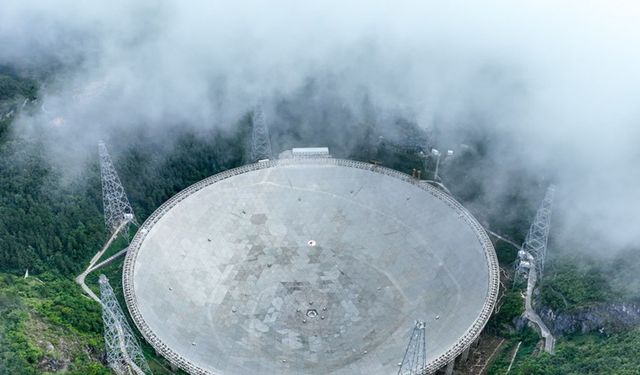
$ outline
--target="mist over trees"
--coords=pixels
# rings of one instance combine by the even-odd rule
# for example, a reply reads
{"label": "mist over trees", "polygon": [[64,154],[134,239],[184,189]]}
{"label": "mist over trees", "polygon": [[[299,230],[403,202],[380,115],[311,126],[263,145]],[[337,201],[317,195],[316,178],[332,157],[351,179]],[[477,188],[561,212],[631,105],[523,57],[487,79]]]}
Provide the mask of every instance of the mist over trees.
{"label": "mist over trees", "polygon": [[[509,3],[495,0],[481,5],[456,0],[446,4],[412,1],[395,5],[365,2],[296,5],[292,0],[222,4],[114,0],[108,3],[45,2],[10,0],[0,7],[0,275],[0,359],[0,372],[35,373],[43,351],[29,345],[28,324],[39,319],[68,328],[74,326],[92,350],[100,351],[98,312],[82,302],[70,279],[77,274],[105,240],[96,143],[104,139],[140,222],[174,194],[205,177],[248,162],[251,107],[262,102],[275,152],[293,147],[328,146],[334,156],[377,162],[410,174],[415,167],[425,177],[432,176],[434,163],[416,156],[432,147],[456,152],[440,166],[444,184],[485,226],[521,244],[547,184],[558,185],[546,274],[537,297],[541,305],[555,313],[574,314],[623,302],[640,303],[639,161],[640,68],[637,48],[639,9],[630,3]],[[634,372],[635,366],[623,354],[638,343],[638,330],[614,325],[610,331],[567,334],[556,357],[531,357],[518,363],[511,373]],[[516,332],[514,326],[521,309],[518,292],[511,292],[489,328],[491,332],[524,345],[525,356],[533,353],[537,337],[529,331]],[[503,241],[494,243],[503,269],[510,269],[517,249]],[[55,287],[50,294],[30,279],[22,286],[16,276],[28,271]],[[97,356],[76,367],[81,374],[100,361]],[[508,366],[509,356],[499,359],[496,374]],[[98,364],[95,374],[107,372]]]}

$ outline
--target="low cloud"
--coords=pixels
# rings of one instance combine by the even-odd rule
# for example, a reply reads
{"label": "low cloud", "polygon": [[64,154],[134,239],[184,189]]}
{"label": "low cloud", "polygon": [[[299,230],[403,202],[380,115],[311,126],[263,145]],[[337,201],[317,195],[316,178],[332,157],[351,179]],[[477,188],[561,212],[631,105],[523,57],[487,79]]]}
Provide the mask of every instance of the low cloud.
{"label": "low cloud", "polygon": [[[148,127],[153,137],[162,137],[165,128],[179,125],[188,128],[231,127],[260,99],[268,106],[303,95],[308,106],[330,106],[350,113],[342,127],[360,126],[365,115],[361,107],[365,96],[379,117],[396,112],[427,129],[438,129],[439,143],[458,144],[465,134],[491,134],[490,158],[501,168],[485,171],[487,189],[499,199],[515,170],[555,182],[558,188],[555,218],[560,224],[556,235],[570,243],[610,252],[636,245],[640,239],[639,161],[640,113],[636,98],[640,97],[640,52],[635,46],[640,36],[640,8],[631,1],[527,1],[523,2],[417,1],[385,2],[369,1],[302,3],[291,0],[226,2],[124,1],[78,3],[66,0],[52,2],[8,0],[0,14],[0,62],[33,71],[52,69],[56,75],[44,86],[41,111],[20,120],[20,131],[47,135],[53,156],[81,158],[94,151],[97,139],[106,138],[117,128]],[[304,90],[312,81],[317,89],[311,93]],[[285,118],[272,119],[274,128]]]}

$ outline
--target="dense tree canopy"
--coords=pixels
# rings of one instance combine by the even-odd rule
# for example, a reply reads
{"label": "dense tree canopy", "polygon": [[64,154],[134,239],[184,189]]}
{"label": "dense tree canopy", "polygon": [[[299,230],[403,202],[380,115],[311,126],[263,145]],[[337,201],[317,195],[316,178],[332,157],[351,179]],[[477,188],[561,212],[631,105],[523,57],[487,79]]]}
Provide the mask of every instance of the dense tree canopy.
{"label": "dense tree canopy", "polygon": [[[38,331],[61,337],[72,343],[68,350],[76,357],[68,366],[66,374],[106,375],[111,372],[103,365],[102,327],[99,306],[84,297],[72,279],[100,247],[107,236],[103,223],[99,164],[96,156],[87,161],[80,174],[69,180],[57,164],[51,163],[42,140],[22,138],[11,133],[12,117],[0,117],[0,374],[39,374],[46,366],[45,360],[61,355],[37,344],[42,338]],[[186,131],[178,125],[169,128],[171,141],[159,145],[134,129],[127,134],[114,135],[114,139],[127,139],[124,143],[108,144],[117,170],[140,223],[171,196],[193,183],[218,172],[241,165],[246,159],[250,123],[248,115],[230,130],[211,129]],[[512,323],[522,313],[522,297],[518,289],[507,291],[501,307],[488,326],[491,332],[506,337],[512,350],[518,340],[524,343],[511,374],[636,374],[640,364],[632,354],[640,343],[640,332],[633,330],[609,336],[589,335],[568,338],[558,343],[556,357],[533,355],[538,336],[530,330],[516,333]],[[541,286],[540,302],[557,310],[570,310],[590,303],[611,301],[625,297],[625,287],[638,291],[637,284],[624,282],[633,278],[638,260],[621,259],[604,266],[596,262],[573,259],[554,260],[552,256],[546,277]],[[317,133],[312,126],[297,128],[281,127],[273,131],[280,147],[303,146],[310,135],[342,156],[365,161],[375,161],[410,174],[414,168],[421,171],[423,177],[429,177],[434,166],[414,152],[399,152],[391,142],[379,143],[374,124],[360,124],[343,137],[349,142],[333,144],[335,128]],[[534,209],[519,192],[531,182],[519,175],[507,198],[491,210],[492,214],[479,219],[517,241],[522,241]],[[480,176],[473,174],[482,159],[483,145],[479,142],[476,155],[464,154],[447,165],[441,165],[445,182],[461,201],[474,201],[484,194]],[[17,100],[36,99],[37,87],[34,81],[0,69],[0,110],[14,108]],[[516,249],[505,242],[498,242],[496,248],[501,264],[509,270],[516,255]],[[278,105],[279,116],[294,118],[299,115],[295,101]],[[504,350],[491,373],[503,373],[510,360],[510,350]],[[116,263],[105,270],[116,286],[119,282],[119,269]],[[22,275],[27,269],[39,278],[23,279],[12,275]],[[411,130],[409,139],[421,137],[411,125],[402,123]],[[317,121],[324,121],[329,114],[317,112]],[[96,273],[86,280],[95,284]],[[349,116],[338,113],[331,116]]]}

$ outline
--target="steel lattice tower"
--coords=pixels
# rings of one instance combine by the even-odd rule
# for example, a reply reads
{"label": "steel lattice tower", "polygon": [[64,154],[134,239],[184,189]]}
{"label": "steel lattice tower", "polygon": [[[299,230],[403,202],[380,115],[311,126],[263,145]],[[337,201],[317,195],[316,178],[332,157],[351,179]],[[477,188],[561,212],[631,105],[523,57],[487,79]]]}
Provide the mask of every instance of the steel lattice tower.
{"label": "steel lattice tower", "polygon": [[425,330],[426,326],[424,321],[416,321],[413,331],[402,361],[399,365],[398,375],[414,375],[423,374],[426,370],[426,343]]}
{"label": "steel lattice tower", "polygon": [[543,200],[537,212],[534,220],[526,237],[521,251],[519,254],[521,260],[520,265],[524,261],[529,260],[535,262],[535,269],[537,273],[538,279],[541,279],[544,269],[550,224],[552,209],[552,205],[555,193],[555,187],[550,184],[546,192]]}
{"label": "steel lattice tower", "polygon": [[[136,222],[132,207],[129,202],[121,182],[114,167],[110,156],[104,143],[100,141],[99,146],[99,152],[101,171],[101,175],[103,199],[103,208],[106,228],[112,233],[124,222],[128,225],[129,222]],[[126,226],[124,233],[127,233]]]}
{"label": "steel lattice tower", "polygon": [[103,310],[102,314],[104,325],[104,335],[107,354],[107,361],[110,367],[119,375],[142,375],[151,374],[151,372],[141,350],[140,346],[129,325],[110,285],[106,276],[102,274],[99,278],[100,291]]}
{"label": "steel lattice tower", "polygon": [[254,110],[252,117],[253,130],[252,131],[252,139],[251,158],[254,162],[259,160],[270,159],[272,158],[272,153],[269,133],[268,128],[264,120],[264,117],[261,106],[257,105]]}

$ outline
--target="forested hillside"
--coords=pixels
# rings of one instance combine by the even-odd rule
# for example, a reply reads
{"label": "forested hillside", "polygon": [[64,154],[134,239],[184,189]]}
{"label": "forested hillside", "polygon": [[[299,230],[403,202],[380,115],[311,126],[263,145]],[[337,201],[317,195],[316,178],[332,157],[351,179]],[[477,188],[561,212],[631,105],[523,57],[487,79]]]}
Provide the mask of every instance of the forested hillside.
{"label": "forested hillside", "polygon": [[[103,224],[100,177],[97,155],[87,160],[80,173],[69,178],[58,164],[52,163],[42,139],[22,137],[13,127],[17,111],[38,111],[37,88],[34,80],[0,69],[0,374],[110,374],[105,364],[100,308],[84,296],[73,280],[103,243],[107,235]],[[213,127],[187,131],[177,125],[169,128],[171,141],[161,144],[141,133],[114,134],[112,139],[127,139],[121,143],[107,143],[138,220],[142,221],[172,195],[203,178],[246,162],[250,123],[248,115],[226,130]],[[489,374],[503,374],[509,366],[512,354],[518,342],[522,342],[510,374],[639,374],[639,356],[632,355],[640,342],[640,332],[631,325],[610,323],[605,330],[568,331],[560,335],[556,355],[538,354],[538,335],[522,326],[518,318],[522,311],[522,299],[519,290],[507,291],[501,310],[489,323],[488,332],[506,341]],[[570,316],[617,303],[638,301],[640,286],[629,282],[639,265],[629,252],[612,259],[552,255],[537,301],[548,312]],[[409,174],[415,167],[425,176],[433,176],[433,161],[426,162],[414,153],[399,150],[389,142],[385,145],[379,141],[374,124],[362,124],[345,131],[348,136],[336,137],[333,133],[343,131],[336,125],[319,133],[310,126],[295,128],[298,102],[293,100],[279,104],[280,116],[295,119],[286,125],[280,125],[273,131],[274,143],[283,148],[321,142],[335,150],[337,156],[379,162]],[[474,153],[465,153],[440,167],[444,182],[486,225],[518,242],[523,240],[535,205],[519,192],[532,182],[525,176],[516,176],[509,197],[483,212],[481,175],[475,173],[483,159],[483,143],[473,144]],[[498,256],[507,274],[511,271],[516,249],[505,242],[496,241]],[[146,353],[157,373],[169,374],[166,364],[145,345]],[[104,269],[118,293],[121,262]],[[320,112],[315,116],[320,123],[328,116]],[[87,279],[95,288],[96,274]],[[571,253],[570,249],[553,249],[558,253]],[[28,269],[31,276],[26,279],[20,276]],[[535,181],[543,188],[545,181]]]}
{"label": "forested hillside", "polygon": [[[105,364],[101,311],[98,305],[85,297],[73,279],[102,245],[107,235],[103,224],[100,178],[97,156],[88,162],[82,173],[69,179],[60,168],[50,161],[41,140],[23,138],[12,127],[16,112],[28,93],[30,100],[36,99],[32,81],[15,76],[0,77],[11,84],[2,86],[3,103],[11,114],[3,117],[0,146],[0,374],[16,374],[66,373],[72,375],[111,374]],[[211,174],[240,165],[243,159],[246,126],[239,125],[233,134],[215,130],[199,134],[179,132],[170,149],[161,152],[151,143],[133,138],[123,148],[114,147],[113,158],[139,220],[143,221],[155,208],[178,191]],[[167,371],[160,358],[151,364],[157,374]],[[31,276],[27,279],[14,276],[24,274],[27,269]],[[23,110],[38,109],[27,104]],[[117,286],[119,275],[112,275]]]}
{"label": "forested hillside", "polygon": [[[0,271],[23,274],[27,268],[35,274],[49,270],[70,276],[77,273],[102,244],[106,237],[102,216],[102,208],[99,168],[96,159],[87,166],[86,170],[71,183],[62,180],[61,172],[48,162],[42,145],[21,139],[10,139],[0,145],[0,208]],[[160,204],[181,189],[209,175],[238,165],[242,162],[243,148],[241,142],[232,136],[212,132],[206,138],[187,134],[180,137],[168,157],[159,157],[151,146],[142,144],[133,144],[121,154],[113,153],[118,170],[139,220],[143,220]]]}
{"label": "forested hillside", "polygon": [[64,187],[60,180],[60,173],[55,171],[46,161],[41,146],[18,139],[5,141],[0,147],[0,188],[3,193],[0,198],[0,271],[15,273],[24,273],[27,268],[34,273],[53,270],[62,274],[70,275],[79,270],[83,262],[92,251],[100,245],[105,235],[104,226],[100,217],[101,213],[99,197],[99,186],[93,186],[80,182]]}

